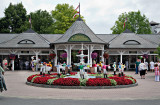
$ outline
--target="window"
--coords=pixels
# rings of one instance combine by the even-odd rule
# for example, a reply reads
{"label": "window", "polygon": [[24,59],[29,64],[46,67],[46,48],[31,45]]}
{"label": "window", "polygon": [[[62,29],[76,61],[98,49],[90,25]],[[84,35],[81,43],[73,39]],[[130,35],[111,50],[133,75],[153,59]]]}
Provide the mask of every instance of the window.
{"label": "window", "polygon": [[25,54],[29,54],[29,51],[21,51],[21,53]]}
{"label": "window", "polygon": [[129,51],[129,54],[137,54],[137,51]]}
{"label": "window", "polygon": [[150,51],[150,54],[155,54],[154,51]]}
{"label": "window", "polygon": [[125,45],[140,45],[140,43],[138,41],[134,40],[129,40],[123,43]]}
{"label": "window", "polygon": [[40,53],[45,54],[49,54],[49,51],[43,51]]}
{"label": "window", "polygon": [[17,43],[19,44],[34,44],[36,43],[31,40],[26,39],[25,40],[21,40],[21,41]]}
{"label": "window", "polygon": [[79,33],[80,34],[76,34],[70,37],[68,41],[69,42],[91,42],[91,39],[87,36],[83,34]]}

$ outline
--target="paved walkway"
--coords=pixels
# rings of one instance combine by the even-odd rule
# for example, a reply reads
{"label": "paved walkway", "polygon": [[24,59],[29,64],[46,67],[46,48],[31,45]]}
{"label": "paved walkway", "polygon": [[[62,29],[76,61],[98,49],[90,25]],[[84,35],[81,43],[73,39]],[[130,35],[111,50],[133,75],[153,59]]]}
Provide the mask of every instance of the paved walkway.
{"label": "paved walkway", "polygon": [[30,86],[26,85],[25,83],[27,79],[27,77],[31,75],[40,72],[22,71],[17,71],[11,72],[13,71],[7,71],[5,74],[5,80],[7,85],[8,91],[0,93],[1,96],[9,97],[28,98],[48,99],[75,99],[82,100],[80,99],[87,100],[126,100],[131,99],[129,100],[140,99],[160,99],[160,82],[155,82],[154,79],[154,73],[149,72],[146,76],[146,79],[140,79],[140,76],[135,74],[133,73],[135,72],[127,72],[125,73],[133,76],[133,77],[137,79],[139,85],[135,87],[126,88],[112,89],[65,89],[49,88],[45,88]]}

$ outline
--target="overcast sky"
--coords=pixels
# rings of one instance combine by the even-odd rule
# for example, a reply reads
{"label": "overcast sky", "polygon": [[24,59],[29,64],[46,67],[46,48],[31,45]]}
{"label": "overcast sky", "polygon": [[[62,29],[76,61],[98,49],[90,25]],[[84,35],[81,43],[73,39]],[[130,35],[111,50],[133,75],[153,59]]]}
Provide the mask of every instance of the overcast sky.
{"label": "overcast sky", "polygon": [[28,14],[31,12],[33,12],[39,9],[46,10],[49,12],[51,12],[51,10],[54,10],[55,6],[58,4],[68,3],[69,5],[73,5],[75,9],[78,5],[80,1],[81,4],[81,15],[83,15],[85,20],[86,20],[87,25],[92,29],[94,33],[99,34],[110,34],[111,32],[110,28],[112,27],[120,14],[126,12],[132,11],[136,11],[140,10],[143,15],[144,13],[149,20],[150,21],[154,21],[160,23],[160,11],[159,13],[160,7],[160,0],[0,0],[0,17],[4,17],[4,9],[8,7],[10,2],[13,4],[16,4],[22,2],[22,3],[26,9]]}

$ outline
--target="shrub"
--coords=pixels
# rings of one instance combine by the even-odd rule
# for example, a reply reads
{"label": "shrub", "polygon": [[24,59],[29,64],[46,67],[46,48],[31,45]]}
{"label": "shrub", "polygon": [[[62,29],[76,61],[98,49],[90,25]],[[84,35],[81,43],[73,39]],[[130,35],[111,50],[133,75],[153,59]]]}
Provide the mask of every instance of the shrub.
{"label": "shrub", "polygon": [[117,82],[113,79],[109,79],[111,83],[112,86],[116,86],[117,84]]}
{"label": "shrub", "polygon": [[86,81],[87,83],[88,79],[81,79],[80,77],[79,82],[80,80],[80,86],[86,86]]}
{"label": "shrub", "polygon": [[53,85],[53,81],[59,78],[55,78],[53,79],[48,79],[47,84],[49,85]]}

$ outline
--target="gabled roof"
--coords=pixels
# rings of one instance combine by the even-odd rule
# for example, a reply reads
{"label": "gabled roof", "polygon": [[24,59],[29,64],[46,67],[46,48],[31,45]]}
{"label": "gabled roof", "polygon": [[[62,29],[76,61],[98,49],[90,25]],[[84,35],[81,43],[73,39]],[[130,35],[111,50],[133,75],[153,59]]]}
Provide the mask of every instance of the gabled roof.
{"label": "gabled roof", "polygon": [[153,42],[153,43],[160,44],[160,35],[158,34],[139,34],[137,35],[145,39]]}
{"label": "gabled roof", "polygon": [[78,18],[66,32],[64,35],[54,42],[55,43],[68,43],[69,38],[76,34],[83,34],[90,38],[91,42],[89,43],[103,43],[104,45],[105,42],[95,35],[93,31],[89,28],[81,18]]}
{"label": "gabled roof", "polygon": [[[50,45],[48,44],[51,44],[40,35],[32,31],[26,31],[26,32],[19,34],[18,34],[14,37],[11,39],[4,42],[0,44],[0,48],[50,48]],[[32,42],[35,44],[25,44],[27,43],[23,44],[19,44],[17,43],[21,42],[26,40],[27,42],[27,40]]]}
{"label": "gabled roof", "polygon": [[96,34],[97,38],[98,36],[99,38],[107,43],[109,43],[109,41],[110,41],[119,35],[120,34]]}
{"label": "gabled roof", "polygon": [[144,37],[141,37],[134,33],[123,33],[119,35],[109,42],[110,45],[109,48],[156,48],[159,46],[155,43],[153,43],[153,42],[143,38]]}
{"label": "gabled roof", "polygon": [[0,34],[0,44],[6,41],[10,40],[19,34]]}
{"label": "gabled roof", "polygon": [[55,41],[61,37],[62,37],[63,34],[39,34],[51,43],[54,43]]}

